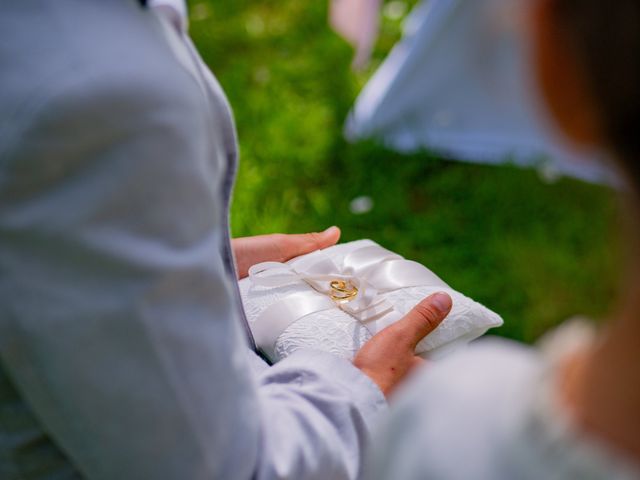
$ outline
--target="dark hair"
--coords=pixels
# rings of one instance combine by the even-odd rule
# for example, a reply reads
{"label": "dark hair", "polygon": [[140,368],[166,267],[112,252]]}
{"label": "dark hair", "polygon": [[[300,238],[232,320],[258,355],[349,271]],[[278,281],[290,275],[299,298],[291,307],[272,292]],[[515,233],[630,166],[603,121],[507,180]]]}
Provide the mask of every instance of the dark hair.
{"label": "dark hair", "polygon": [[556,8],[560,27],[565,30],[577,53],[587,76],[587,80],[600,115],[606,139],[624,168],[630,176],[636,190],[640,192],[640,0],[556,0]]}

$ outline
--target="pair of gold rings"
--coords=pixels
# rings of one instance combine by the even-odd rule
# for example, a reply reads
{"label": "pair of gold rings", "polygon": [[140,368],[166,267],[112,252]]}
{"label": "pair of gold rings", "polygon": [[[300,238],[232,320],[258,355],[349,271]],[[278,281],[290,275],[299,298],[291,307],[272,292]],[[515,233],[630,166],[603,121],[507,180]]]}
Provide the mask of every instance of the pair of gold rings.
{"label": "pair of gold rings", "polygon": [[331,291],[330,296],[331,299],[339,303],[344,303],[348,302],[352,300],[357,296],[358,292],[358,288],[349,281],[341,280],[334,280],[330,282]]}

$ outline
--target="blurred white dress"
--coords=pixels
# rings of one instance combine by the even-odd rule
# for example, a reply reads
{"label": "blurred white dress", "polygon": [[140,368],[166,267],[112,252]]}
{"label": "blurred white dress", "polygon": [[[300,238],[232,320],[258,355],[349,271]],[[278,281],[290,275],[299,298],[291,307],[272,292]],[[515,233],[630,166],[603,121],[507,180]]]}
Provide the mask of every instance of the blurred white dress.
{"label": "blurred white dress", "polygon": [[391,417],[387,419],[377,438],[376,446],[369,456],[367,479],[374,479],[517,480],[623,480],[640,478],[640,466],[611,449],[598,439],[580,430],[555,395],[554,382],[559,360],[579,346],[590,341],[591,331],[583,324],[574,323],[560,329],[540,351],[500,339],[482,340],[459,354],[451,356],[423,371],[400,392],[393,405]]}
{"label": "blurred white dress", "polygon": [[553,134],[545,114],[539,111],[541,101],[538,97],[527,38],[527,2],[523,0],[432,0],[420,2],[405,22],[404,38],[394,48],[360,94],[347,121],[345,132],[349,140],[380,138],[388,147],[404,152],[430,148],[448,157],[472,162],[495,163],[513,162],[520,165],[536,165],[548,174],[565,174],[593,181],[613,182],[612,173],[605,171],[596,161],[598,152],[574,152]]}

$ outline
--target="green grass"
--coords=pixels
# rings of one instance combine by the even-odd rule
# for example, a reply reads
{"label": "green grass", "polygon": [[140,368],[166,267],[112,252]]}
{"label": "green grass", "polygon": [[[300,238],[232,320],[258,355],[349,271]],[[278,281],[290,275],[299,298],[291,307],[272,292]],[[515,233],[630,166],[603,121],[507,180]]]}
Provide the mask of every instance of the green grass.
{"label": "green grass", "polygon": [[[502,314],[507,323],[495,333],[529,343],[553,325],[576,313],[598,318],[607,313],[614,298],[617,267],[616,200],[608,189],[564,178],[553,185],[541,182],[536,172],[509,166],[492,167],[447,162],[427,152],[405,157],[371,143],[348,145],[341,137],[342,123],[360,87],[399,37],[401,22],[385,19],[371,69],[358,75],[350,72],[351,49],[327,27],[326,1],[204,0],[191,3],[191,33],[204,58],[218,76],[235,111],[241,146],[241,164],[232,211],[233,234],[237,236],[274,232],[305,232],[339,224],[345,241],[366,237],[430,267],[450,284]],[[356,216],[348,211],[351,199],[364,194],[374,199],[373,211]]]}

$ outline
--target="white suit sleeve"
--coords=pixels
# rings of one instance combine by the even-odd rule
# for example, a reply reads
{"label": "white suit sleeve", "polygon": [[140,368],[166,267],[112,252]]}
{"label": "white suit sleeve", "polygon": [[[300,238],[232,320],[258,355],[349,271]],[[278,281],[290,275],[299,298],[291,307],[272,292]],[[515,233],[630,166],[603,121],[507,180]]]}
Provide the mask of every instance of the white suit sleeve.
{"label": "white suit sleeve", "polygon": [[227,233],[222,226],[221,187],[224,163],[219,145],[207,149],[199,139],[210,138],[211,124],[196,93],[140,84],[125,75],[120,78],[78,79],[54,96],[30,103],[30,118],[16,118],[16,133],[3,151],[0,184],[0,354],[11,376],[55,441],[88,479],[147,479],[352,478],[358,475],[361,452],[376,413],[386,404],[378,388],[349,363],[322,353],[302,352],[255,377],[251,374],[232,281],[221,262],[221,249]]}

